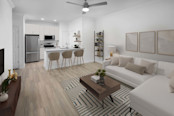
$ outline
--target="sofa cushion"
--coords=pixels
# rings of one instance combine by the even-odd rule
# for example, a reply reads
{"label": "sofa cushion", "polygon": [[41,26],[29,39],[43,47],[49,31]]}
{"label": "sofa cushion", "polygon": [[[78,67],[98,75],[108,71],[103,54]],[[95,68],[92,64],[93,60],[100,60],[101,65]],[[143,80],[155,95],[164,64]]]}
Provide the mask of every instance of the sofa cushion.
{"label": "sofa cushion", "polygon": [[153,73],[155,69],[155,63],[144,60],[141,60],[141,66],[145,66],[146,68],[145,72],[149,74],[153,74]]}
{"label": "sofa cushion", "polygon": [[169,79],[173,77],[174,77],[174,71],[173,71],[168,75],[167,76]]}
{"label": "sofa cushion", "polygon": [[113,56],[111,59],[111,65],[118,65],[119,63],[119,56]]}
{"label": "sofa cushion", "polygon": [[141,60],[143,59],[136,57],[134,57],[134,64],[140,65],[141,64]]}
{"label": "sofa cushion", "polygon": [[[135,89],[130,92],[130,96],[129,97],[132,105],[133,104],[140,104],[144,109],[145,110],[150,112],[154,114],[154,116],[174,116],[174,109],[173,111],[174,105],[174,94],[169,92],[169,79],[164,76],[160,75],[157,75],[152,78],[148,80],[139,86]],[[139,113],[141,113],[140,111]]]}
{"label": "sofa cushion", "polygon": [[146,80],[152,77],[152,75],[147,74],[141,75],[139,74],[128,70],[123,67],[113,66],[106,66],[105,68],[106,72],[116,75],[121,78],[124,78],[126,80],[136,84],[136,85],[140,85],[141,84]]}
{"label": "sofa cushion", "polygon": [[113,56],[114,57],[118,57],[121,56],[117,53],[114,53]]}
{"label": "sofa cushion", "polygon": [[170,92],[173,93],[174,93],[174,76],[170,78],[169,86],[170,88]]}
{"label": "sofa cushion", "polygon": [[174,63],[168,62],[159,61],[158,63],[158,67],[157,74],[168,76],[169,75],[174,71]]}
{"label": "sofa cushion", "polygon": [[143,66],[137,65],[133,63],[128,62],[126,66],[124,67],[127,69],[136,73],[143,75],[146,69],[147,68]]}
{"label": "sofa cushion", "polygon": [[126,66],[128,62],[133,62],[133,58],[131,57],[126,57],[120,56],[119,59],[119,65],[117,66],[124,67]]}

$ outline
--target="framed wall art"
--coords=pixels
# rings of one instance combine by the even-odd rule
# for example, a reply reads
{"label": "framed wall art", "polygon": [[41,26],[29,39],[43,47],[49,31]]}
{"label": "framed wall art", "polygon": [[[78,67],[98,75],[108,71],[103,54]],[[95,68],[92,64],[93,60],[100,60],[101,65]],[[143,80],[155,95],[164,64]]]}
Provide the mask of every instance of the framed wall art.
{"label": "framed wall art", "polygon": [[135,33],[126,33],[126,50],[129,51],[138,52],[138,32],[133,32]]}
{"label": "framed wall art", "polygon": [[147,32],[139,32],[139,52],[145,53],[149,53],[154,54],[156,50],[155,48],[155,44],[156,32],[154,31],[149,31]]}
{"label": "framed wall art", "polygon": [[157,31],[157,53],[161,55],[169,55],[174,56],[174,30],[164,30],[162,31]]}

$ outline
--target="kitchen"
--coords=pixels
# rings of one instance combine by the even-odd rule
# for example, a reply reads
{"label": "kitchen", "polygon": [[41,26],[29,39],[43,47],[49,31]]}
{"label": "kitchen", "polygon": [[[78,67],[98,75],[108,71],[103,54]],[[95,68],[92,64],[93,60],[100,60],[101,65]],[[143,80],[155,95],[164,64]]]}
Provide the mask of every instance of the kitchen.
{"label": "kitchen", "polygon": [[[25,34],[30,35],[39,35],[40,51],[40,60],[43,60],[44,58],[44,51],[46,47],[44,47],[44,45],[46,46],[50,44],[55,46],[52,47],[54,47],[58,46],[59,36],[59,26],[57,22],[47,22],[41,21],[43,22],[39,21],[27,20],[25,26]],[[47,39],[51,36],[53,37],[53,42],[51,39],[50,41],[45,41],[45,36]]]}
{"label": "kitchen", "polygon": [[[28,63],[44,60],[44,66],[47,71],[48,67],[48,52],[60,52],[60,53],[67,50],[71,50],[74,51],[79,49],[73,49],[73,46],[68,43],[68,40],[60,45],[59,40],[59,25],[56,21],[50,22],[46,22],[34,21],[28,20],[30,21],[26,21],[25,30],[25,43],[26,49],[25,62]],[[53,64],[53,68],[56,68],[55,65],[56,64]],[[79,34],[80,36],[80,31]],[[68,35],[67,36],[68,38]]]}

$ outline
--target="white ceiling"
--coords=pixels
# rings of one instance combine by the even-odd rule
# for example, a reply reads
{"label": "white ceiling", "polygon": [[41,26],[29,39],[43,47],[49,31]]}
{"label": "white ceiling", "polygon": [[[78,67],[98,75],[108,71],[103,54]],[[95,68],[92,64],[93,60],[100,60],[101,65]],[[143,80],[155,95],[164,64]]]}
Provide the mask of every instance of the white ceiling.
{"label": "white ceiling", "polygon": [[[82,12],[81,11],[82,7],[69,4],[66,3],[66,1],[69,1],[78,3],[83,4],[84,0],[12,0],[14,3],[16,7],[12,10],[16,13],[19,13],[27,15],[29,19],[39,19],[42,17],[46,19],[47,20],[52,20],[56,19],[58,21],[68,21],[76,18],[82,16]],[[108,2],[108,5],[104,6],[94,7],[90,8],[90,11],[86,14],[85,14],[86,16],[97,17],[107,14],[108,14],[115,11],[115,12],[141,4],[148,1],[149,0],[86,0],[90,3],[89,4],[106,1]]]}

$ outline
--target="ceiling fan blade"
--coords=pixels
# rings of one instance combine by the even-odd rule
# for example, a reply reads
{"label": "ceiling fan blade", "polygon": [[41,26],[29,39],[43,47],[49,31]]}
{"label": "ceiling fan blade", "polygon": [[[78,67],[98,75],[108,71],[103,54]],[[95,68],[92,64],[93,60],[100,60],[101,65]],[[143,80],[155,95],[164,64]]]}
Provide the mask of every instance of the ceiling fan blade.
{"label": "ceiling fan blade", "polygon": [[107,2],[100,2],[102,3],[98,3],[89,5],[89,7],[97,6],[106,5],[107,5]]}
{"label": "ceiling fan blade", "polygon": [[73,4],[73,5],[84,6],[80,4],[67,1],[66,3]]}

